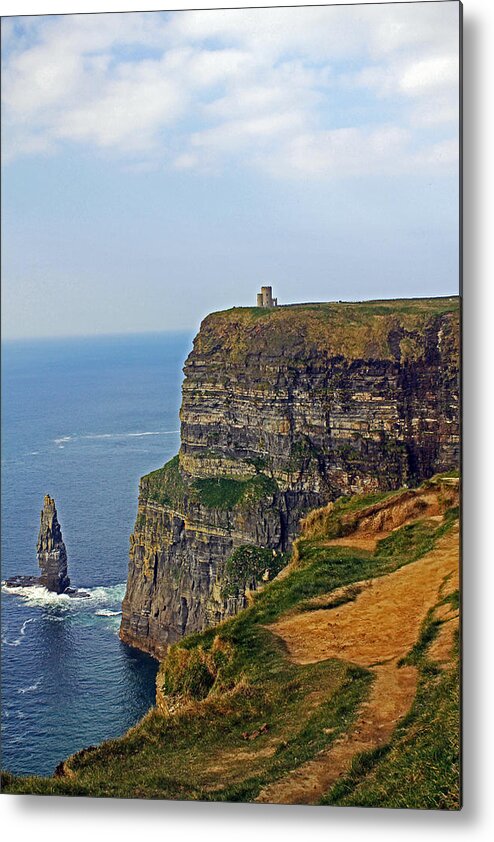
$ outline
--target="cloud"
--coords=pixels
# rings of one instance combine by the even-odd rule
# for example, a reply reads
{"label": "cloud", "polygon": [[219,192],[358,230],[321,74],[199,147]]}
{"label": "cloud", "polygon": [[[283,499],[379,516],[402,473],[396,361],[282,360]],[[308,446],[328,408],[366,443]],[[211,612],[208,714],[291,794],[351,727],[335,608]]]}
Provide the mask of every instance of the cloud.
{"label": "cloud", "polygon": [[401,90],[407,94],[413,96],[421,95],[444,88],[458,88],[459,78],[459,61],[457,56],[453,55],[434,56],[414,62],[404,72],[399,82]]}
{"label": "cloud", "polygon": [[367,174],[381,175],[397,171],[397,160],[402,160],[404,168],[410,163],[407,148],[410,138],[408,131],[392,126],[387,126],[376,129],[367,129],[347,128],[296,135],[279,148],[275,156],[267,156],[262,164],[275,175],[288,171],[292,176],[315,177],[322,175],[338,178],[352,176],[363,176]]}
{"label": "cloud", "polygon": [[338,177],[426,168],[437,159],[454,169],[457,161],[451,152],[457,139],[458,39],[458,10],[456,4],[426,3],[376,6],[286,8],[166,13],[144,13],[13,19],[4,30],[2,93],[4,162],[26,155],[54,154],[67,143],[118,156],[133,171],[165,166],[183,170],[221,171],[231,165],[256,168],[277,177]]}
{"label": "cloud", "polygon": [[156,127],[164,127],[177,120],[183,112],[185,104],[181,89],[164,73],[160,64],[155,62],[143,62],[135,68],[125,64],[118,68],[115,78],[107,81],[101,94],[90,98],[80,106],[70,107],[57,115],[53,128],[58,137],[78,141],[88,141],[105,148],[117,148],[129,152],[151,149],[157,144]]}

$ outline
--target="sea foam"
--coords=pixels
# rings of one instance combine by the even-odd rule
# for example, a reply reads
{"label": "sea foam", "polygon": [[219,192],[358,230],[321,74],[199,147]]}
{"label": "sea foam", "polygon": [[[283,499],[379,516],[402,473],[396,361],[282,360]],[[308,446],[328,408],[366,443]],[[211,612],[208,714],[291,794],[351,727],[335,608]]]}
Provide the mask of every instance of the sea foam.
{"label": "sea foam", "polygon": [[[69,596],[65,594],[56,594],[39,585],[28,587],[15,587],[3,588],[2,592],[20,597],[27,606],[38,608],[47,608],[56,607],[72,613],[81,611],[95,613],[95,608],[101,609],[106,607],[116,609],[120,604],[125,592],[126,583],[120,583],[115,585],[90,588],[83,588],[79,589],[91,597],[79,599],[75,596]],[[27,620],[24,625],[35,620]]]}

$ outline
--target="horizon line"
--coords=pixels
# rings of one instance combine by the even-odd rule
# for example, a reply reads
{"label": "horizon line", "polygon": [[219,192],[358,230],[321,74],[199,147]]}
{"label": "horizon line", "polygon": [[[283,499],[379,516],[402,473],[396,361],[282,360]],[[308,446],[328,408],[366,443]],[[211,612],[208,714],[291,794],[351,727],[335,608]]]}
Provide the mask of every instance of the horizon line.
{"label": "horizon line", "polygon": [[[0,343],[30,341],[59,341],[104,338],[117,338],[158,335],[165,334],[189,334],[199,329],[197,327],[168,328],[132,331],[124,331],[54,335],[8,336],[0,336]],[[278,309],[293,306],[312,306],[318,304],[345,304],[376,303],[386,301],[414,301],[440,299],[461,298],[461,290],[449,294],[435,295],[424,295],[352,299],[341,299],[292,302],[278,305]],[[256,304],[251,305],[234,305],[217,310],[210,311],[200,318],[199,325],[211,313],[224,312],[234,309],[256,309]]]}

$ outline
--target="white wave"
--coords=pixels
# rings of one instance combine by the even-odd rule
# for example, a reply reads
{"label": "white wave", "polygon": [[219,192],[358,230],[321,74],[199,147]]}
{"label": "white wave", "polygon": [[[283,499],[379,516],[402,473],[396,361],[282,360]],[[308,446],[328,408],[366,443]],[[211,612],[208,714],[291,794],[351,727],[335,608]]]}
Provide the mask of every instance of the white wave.
{"label": "white wave", "polygon": [[25,630],[28,624],[29,624],[36,621],[35,620],[34,618],[28,618],[30,619],[26,619],[23,624],[20,631],[21,636],[24,636],[25,634]]}
{"label": "white wave", "polygon": [[145,431],[137,432],[117,433],[89,434],[81,435],[80,438],[85,439],[115,439],[139,437],[152,436],[171,435],[178,434],[179,430],[175,430],[171,431]]}
{"label": "white wave", "polygon": [[20,629],[19,637],[12,641],[10,641],[4,636],[2,636],[2,644],[5,645],[15,647],[19,646],[22,642],[22,638],[26,635],[26,628],[29,623],[35,622],[35,618],[30,618],[25,620],[22,625]]}
{"label": "white wave", "polygon": [[68,605],[72,599],[68,596],[63,594],[57,594],[48,590],[44,587],[39,585],[35,585],[27,587],[12,587],[4,588],[2,593],[16,595],[22,598],[25,603],[30,606],[57,605]]}
{"label": "white wave", "polygon": [[3,636],[2,637],[2,645],[15,647],[20,645],[22,641],[21,639],[17,639],[13,641],[9,641],[7,637]]}
{"label": "white wave", "polygon": [[90,609],[96,606],[113,605],[121,602],[125,592],[125,582],[110,586],[99,586],[92,588],[81,588],[77,590],[90,594],[90,599],[71,597],[65,594],[57,594],[40,585],[36,585],[28,587],[10,587],[2,589],[4,594],[11,594],[21,597],[26,605],[39,607],[48,606],[57,606],[68,609],[73,608],[79,609],[83,607]]}
{"label": "white wave", "polygon": [[54,443],[58,445],[61,445],[66,442],[70,441],[73,437],[70,435],[66,436],[65,436],[54,439]]}
{"label": "white wave", "polygon": [[71,435],[57,438],[53,440],[54,444],[58,445],[59,448],[63,448],[66,442],[77,440],[95,440],[118,439],[134,438],[153,436],[178,435],[180,430],[167,430],[165,431],[143,431],[120,433],[92,433],[77,435]]}
{"label": "white wave", "polygon": [[147,432],[149,431],[143,432],[129,433],[125,436],[132,437],[155,436],[166,435],[175,435],[181,432],[178,430],[174,430],[172,431],[167,431]]}
{"label": "white wave", "polygon": [[24,694],[30,692],[36,691],[40,685],[42,681],[42,676],[37,679],[37,680],[34,684],[24,688],[19,688],[17,692],[19,693],[17,694]]}
{"label": "white wave", "polygon": [[[104,627],[118,635],[120,623],[121,605],[126,590],[126,582],[115,585],[81,589],[91,597],[79,599],[62,594],[58,595],[41,586],[36,586],[25,588],[7,588],[2,592],[14,594],[22,599],[23,603],[32,608],[41,609],[43,621],[63,622],[71,619],[75,622],[93,622],[102,623],[101,619],[96,618],[106,617]],[[24,622],[19,638],[11,642],[2,637],[2,643],[11,646],[18,646],[22,642],[27,623],[34,621],[32,619]]]}
{"label": "white wave", "polygon": [[116,585],[108,586],[101,586],[85,589],[90,594],[92,599],[104,605],[107,604],[111,604],[120,603],[125,595],[126,583],[124,582]]}

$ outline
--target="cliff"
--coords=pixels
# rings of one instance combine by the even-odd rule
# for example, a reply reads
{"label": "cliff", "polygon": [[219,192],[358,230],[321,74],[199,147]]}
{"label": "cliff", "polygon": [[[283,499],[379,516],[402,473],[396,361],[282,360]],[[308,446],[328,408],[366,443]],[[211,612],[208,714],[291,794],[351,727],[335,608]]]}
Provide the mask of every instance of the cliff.
{"label": "cliff", "polygon": [[121,639],[160,657],[183,635],[217,623],[246,605],[246,592],[279,571],[305,512],[341,496],[413,486],[435,473],[459,466],[459,310],[457,298],[297,305],[273,309],[239,308],[209,315],[202,324],[184,368],[180,453],[169,464],[141,479],[137,519],[131,541],[127,589],[122,610]]}

